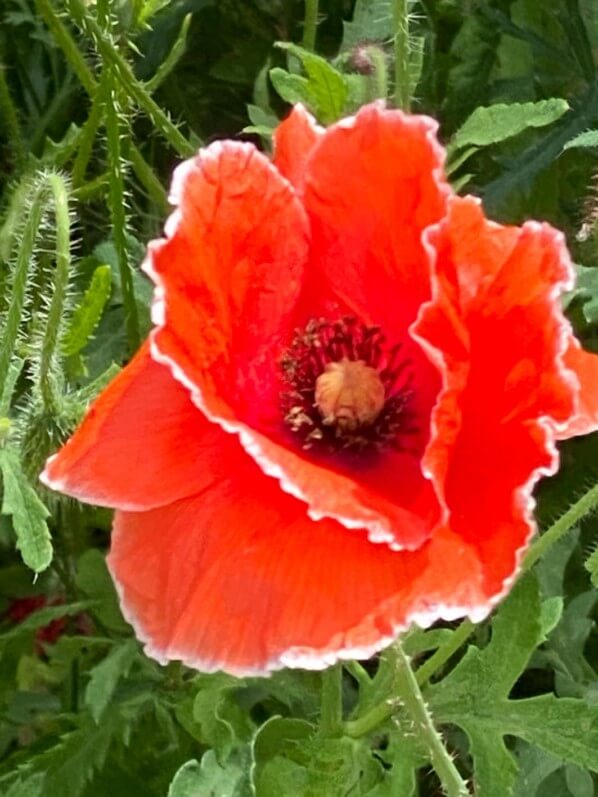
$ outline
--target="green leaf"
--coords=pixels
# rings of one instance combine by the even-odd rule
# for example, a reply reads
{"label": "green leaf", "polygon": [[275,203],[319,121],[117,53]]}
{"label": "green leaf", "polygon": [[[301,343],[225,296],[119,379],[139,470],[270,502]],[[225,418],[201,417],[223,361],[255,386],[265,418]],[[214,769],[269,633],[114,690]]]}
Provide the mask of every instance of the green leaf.
{"label": "green leaf", "polygon": [[79,305],[74,312],[67,332],[62,343],[62,349],[65,356],[75,355],[85,347],[98,324],[111,293],[112,271],[109,265],[97,266],[94,272],[89,286],[84,295]]}
{"label": "green leaf", "polygon": [[353,13],[352,21],[343,21],[343,38],[341,50],[350,50],[362,41],[389,41],[393,34],[393,23],[392,0],[357,0]]}
{"label": "green leaf", "polygon": [[305,103],[323,123],[331,123],[342,116],[348,96],[348,86],[342,74],[323,58],[295,45],[287,43],[278,43],[278,46],[299,60],[307,76],[296,75],[280,68],[270,69],[270,77],[276,90],[285,101],[293,104],[299,102]]}
{"label": "green leaf", "polygon": [[547,637],[554,629],[558,624],[561,618],[563,612],[564,604],[563,598],[557,595],[549,598],[543,601],[541,607],[540,622],[541,630],[543,637]]}
{"label": "green leaf", "polygon": [[501,142],[518,134],[529,128],[537,128],[546,126],[554,122],[567,112],[569,105],[564,99],[554,98],[537,102],[505,104],[497,104],[476,109],[454,135],[450,143],[451,151],[471,146],[482,147]]}
{"label": "green leaf", "polygon": [[598,147],[598,130],[589,130],[579,134],[573,138],[564,145],[563,150],[567,150],[573,148],[591,148]]}
{"label": "green leaf", "polygon": [[585,569],[590,573],[590,579],[593,586],[598,589],[598,547],[590,555],[586,560],[584,564]]}
{"label": "green leaf", "polygon": [[124,620],[119,608],[118,600],[112,579],[107,569],[105,559],[102,553],[96,549],[90,549],[81,555],[77,563],[76,584],[80,591],[94,599],[93,613],[97,616],[102,625],[114,632],[121,633],[130,631],[130,627]]}
{"label": "green leaf", "polygon": [[119,681],[127,675],[137,655],[137,646],[135,640],[129,639],[114,647],[107,657],[91,670],[90,679],[85,692],[85,701],[95,722],[99,722],[112,698]]}
{"label": "green leaf", "polygon": [[213,750],[209,750],[203,755],[200,763],[195,760],[187,761],[176,773],[168,791],[168,797],[244,797],[248,793],[246,784],[248,751],[237,751],[227,761],[225,766],[220,765]]}
{"label": "green leaf", "polygon": [[44,773],[37,773],[34,775],[24,780],[20,779],[14,783],[5,794],[5,797],[43,797],[44,793]]}
{"label": "green leaf", "polygon": [[517,745],[519,772],[512,797],[529,797],[542,796],[542,791],[538,791],[547,777],[562,766],[562,761],[557,757],[545,752],[539,748],[520,741]]}
{"label": "green leaf", "polygon": [[17,546],[26,565],[37,573],[46,569],[51,562],[53,553],[50,533],[46,521],[49,513],[33,488],[28,482],[23,472],[17,452],[7,447],[0,450],[0,469],[3,481],[3,491],[2,514],[11,516],[14,530],[17,538]]}
{"label": "green leaf", "polygon": [[425,691],[436,721],[458,724],[468,734],[475,765],[475,776],[479,797],[499,797],[510,794],[516,779],[517,767],[504,742],[504,735],[512,735],[538,746],[560,759],[594,770],[598,770],[598,705],[589,705],[579,699],[561,699],[551,694],[520,700],[510,700],[509,695],[514,684],[525,667],[532,653],[542,640],[543,630],[539,620],[541,613],[538,588],[534,578],[528,575],[517,584],[494,618],[490,643],[482,650],[471,645],[461,661],[444,680]]}
{"label": "green leaf", "polygon": [[218,673],[211,675],[200,675],[193,681],[197,691],[193,707],[193,718],[200,730],[200,738],[203,743],[215,749],[219,760],[224,761],[241,741],[249,740],[254,728],[253,723],[237,702],[237,694],[245,682],[223,673]]}

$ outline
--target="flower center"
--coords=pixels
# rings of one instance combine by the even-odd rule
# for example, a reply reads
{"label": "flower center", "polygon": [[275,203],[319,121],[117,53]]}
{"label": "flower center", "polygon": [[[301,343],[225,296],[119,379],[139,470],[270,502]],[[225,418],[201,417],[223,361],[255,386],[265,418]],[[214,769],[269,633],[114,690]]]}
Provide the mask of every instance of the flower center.
{"label": "flower center", "polygon": [[324,372],[317,377],[315,384],[315,403],[326,425],[336,424],[340,431],[353,432],[362,426],[371,425],[379,415],[385,403],[385,390],[384,385],[377,371],[362,360],[354,361],[344,358],[339,361],[326,364]]}
{"label": "flower center", "polygon": [[283,356],[281,362],[284,389],[281,395],[281,405],[285,422],[304,448],[327,453],[344,452],[353,453],[376,452],[390,447],[404,449],[405,436],[417,431],[410,406],[412,376],[407,358],[401,356],[401,344],[389,346],[379,327],[364,325],[351,316],[335,322],[315,318],[302,330],[296,330],[292,343]]}

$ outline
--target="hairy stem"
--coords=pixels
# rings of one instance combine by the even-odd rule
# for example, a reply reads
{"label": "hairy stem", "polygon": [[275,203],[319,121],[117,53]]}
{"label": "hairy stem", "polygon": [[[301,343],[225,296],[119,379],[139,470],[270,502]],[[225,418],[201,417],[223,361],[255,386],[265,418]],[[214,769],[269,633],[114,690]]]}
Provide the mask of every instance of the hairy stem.
{"label": "hairy stem", "polygon": [[113,45],[111,41],[88,11],[81,0],[68,0],[68,7],[75,21],[92,40],[103,60],[105,65],[109,66],[124,90],[145,114],[178,154],[187,157],[195,153],[195,148],[182,134],[162,109],[153,99],[147,90],[135,77],[129,64]]}
{"label": "hairy stem", "polygon": [[118,87],[113,85],[106,108],[106,125],[108,148],[109,172],[109,204],[114,244],[118,258],[128,343],[131,355],[138,347],[140,342],[138,315],[134,292],[132,273],[129,260],[126,238],[126,205],[122,150],[122,141],[127,133],[121,122],[122,113],[120,108]]}
{"label": "hairy stem", "polygon": [[465,783],[457,769],[438,732],[434,726],[432,718],[427,708],[410,663],[400,644],[395,644],[393,649],[396,659],[396,686],[398,695],[413,722],[413,730],[427,750],[432,764],[448,797],[469,797],[470,793]]}
{"label": "hairy stem", "polygon": [[394,44],[395,66],[395,81],[394,92],[395,102],[398,107],[406,111],[410,111],[410,89],[409,56],[410,51],[409,40],[409,29],[408,0],[393,0]]}
{"label": "hairy stem", "polygon": [[47,185],[44,181],[35,185],[30,203],[27,208],[28,217],[21,235],[15,266],[7,315],[0,347],[0,391],[4,390],[20,327],[26,297],[29,271],[32,265],[35,238],[41,221]]}
{"label": "hairy stem", "polygon": [[528,551],[523,560],[522,569],[525,572],[531,569],[536,562],[545,554],[547,550],[559,540],[585,516],[598,507],[598,483],[588,490],[554,523],[535,541]]}
{"label": "hairy stem", "polygon": [[53,274],[53,292],[48,313],[41,351],[39,376],[42,399],[46,408],[54,414],[57,409],[57,398],[52,379],[52,362],[58,341],[62,322],[64,317],[64,310],[68,287],[71,260],[70,251],[70,222],[67,187],[65,180],[60,174],[52,173],[47,178],[54,200],[56,229],[56,247],[55,268]]}

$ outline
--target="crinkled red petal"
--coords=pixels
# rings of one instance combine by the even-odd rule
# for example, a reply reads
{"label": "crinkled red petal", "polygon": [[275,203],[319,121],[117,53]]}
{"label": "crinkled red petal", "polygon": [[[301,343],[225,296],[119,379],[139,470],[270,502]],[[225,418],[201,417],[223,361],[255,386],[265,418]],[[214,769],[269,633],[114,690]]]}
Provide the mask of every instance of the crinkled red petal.
{"label": "crinkled red petal", "polygon": [[422,302],[430,298],[430,266],[422,235],[423,231],[443,217],[450,188],[443,174],[444,151],[435,138],[437,123],[426,116],[412,116],[374,104],[365,107],[353,118],[343,120],[327,129],[312,151],[306,165],[304,203],[311,225],[312,243],[304,293],[305,313],[335,318],[348,312],[368,324],[379,324],[389,341],[402,341]]}
{"label": "crinkled red petal", "polygon": [[444,386],[433,414],[433,434],[423,462],[445,504],[451,529],[476,550],[484,568],[485,590],[498,596],[516,570],[518,555],[533,530],[531,491],[540,476],[554,472],[558,461],[555,445],[556,425],[566,422],[576,411],[576,386],[562,359],[569,327],[560,310],[559,294],[571,281],[571,267],[561,234],[547,225],[530,222],[520,228],[502,227],[485,220],[478,200],[455,198],[450,202],[446,220],[428,238],[437,251],[433,300],[424,306],[415,331],[444,373]]}
{"label": "crinkled red petal", "polygon": [[289,115],[276,129],[273,134],[274,148],[274,155],[273,162],[281,174],[285,177],[300,191],[302,190],[307,160],[315,144],[324,133],[324,129],[317,124],[314,118],[301,104],[295,105]]}
{"label": "crinkled red petal", "polygon": [[572,371],[579,383],[578,404],[577,411],[575,415],[558,434],[559,438],[563,439],[577,435],[587,434],[598,429],[598,355],[583,350],[578,342],[571,334],[569,338],[569,344],[565,352],[564,359],[566,367]]}
{"label": "crinkled red petal", "polygon": [[135,357],[106,388],[91,406],[79,428],[58,453],[49,459],[41,478],[50,487],[92,504],[138,510],[153,508],[198,492],[212,482],[218,465],[223,470],[224,463],[213,445],[214,435],[220,433],[191,402],[188,391],[173,379],[169,370],[151,359],[147,341]]}
{"label": "crinkled red petal", "polygon": [[[151,246],[145,268],[157,282],[154,319],[158,326],[153,338],[153,356],[171,366],[173,376],[188,387],[196,404],[228,431],[238,433],[244,446],[268,474],[279,479],[283,488],[308,503],[312,517],[332,517],[351,528],[367,527],[372,539],[384,540],[398,547],[416,547],[428,536],[438,517],[439,507],[432,489],[421,474],[416,456],[404,464],[403,487],[398,491],[384,472],[385,465],[365,473],[335,471],[308,458],[285,433],[280,405],[280,355],[292,338],[292,323],[297,323],[296,298],[304,282],[303,265],[307,257],[306,218],[295,194],[269,163],[249,145],[227,143],[213,145],[179,168],[174,178],[172,199],[179,207],[166,225],[167,239]],[[426,434],[430,408],[439,385],[438,373],[411,341],[417,380],[417,401],[423,408],[420,425]],[[431,123],[425,122],[412,135],[430,154],[419,166],[423,170],[441,158],[430,141]],[[376,109],[372,118],[380,116],[383,138],[401,131],[393,126],[394,116]],[[361,127],[368,124],[368,115],[362,113],[353,133],[361,140]],[[437,187],[437,203],[441,202],[442,190]]]}
{"label": "crinkled red petal", "polygon": [[[204,671],[222,669],[239,675],[260,673],[286,666],[322,668],[339,658],[367,657],[388,643],[400,628],[413,621],[426,625],[441,617],[451,619],[473,611],[486,602],[480,586],[480,567],[471,547],[446,529],[440,529],[431,541],[416,552],[393,553],[387,546],[371,545],[361,533],[350,534],[333,520],[314,522],[305,514],[305,505],[282,492],[276,482],[267,478],[237,444],[237,456],[228,451],[229,476],[201,494],[152,511],[139,513],[117,512],[108,563],[119,590],[123,612],[146,647],[146,653],[162,662],[175,658]],[[225,445],[236,439],[221,432]]]}
{"label": "crinkled red petal", "polygon": [[232,142],[216,142],[177,168],[173,180],[171,201],[178,207],[165,226],[166,239],[151,244],[145,268],[157,284],[152,318],[158,326],[154,339],[158,350],[201,390],[206,411],[223,419],[233,419],[260,426],[279,422],[278,358],[290,335],[291,318],[303,276],[307,252],[307,224],[303,210],[290,185],[252,145]]}

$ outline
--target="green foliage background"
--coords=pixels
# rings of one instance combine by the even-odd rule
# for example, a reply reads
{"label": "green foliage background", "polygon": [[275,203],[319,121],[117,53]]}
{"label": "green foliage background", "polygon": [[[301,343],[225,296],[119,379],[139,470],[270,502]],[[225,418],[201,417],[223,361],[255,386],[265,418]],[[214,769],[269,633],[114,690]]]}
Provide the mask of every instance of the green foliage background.
{"label": "green foliage background", "polygon": [[[0,7],[0,707],[0,795],[7,797],[285,797],[431,797],[451,788],[434,753],[400,695],[407,659],[394,647],[369,663],[350,663],[329,673],[281,672],[266,680],[194,673],[173,662],[164,669],[145,657],[123,618],[103,559],[109,541],[110,513],[68,501],[44,489],[36,480],[45,460],[71,432],[89,402],[126,361],[149,329],[150,286],[137,270],[147,241],[158,233],[168,208],[165,189],[175,163],[214,138],[243,136],[269,150],[272,128],[291,103],[303,101],[324,124],[384,96],[436,117],[448,152],[447,170],[457,190],[481,194],[488,214],[501,221],[543,218],[564,229],[578,269],[578,287],[566,297],[566,309],[586,347],[598,351],[598,7],[593,0],[320,0],[170,0],[2,0]],[[598,441],[595,435],[562,445],[562,471],[539,488],[537,513],[543,532],[526,559],[525,574],[492,619],[478,627],[463,623],[410,631],[403,641],[424,699],[463,782],[480,797],[591,797],[598,792],[598,638],[595,625],[598,578],[598,528],[592,511],[598,503]],[[340,703],[343,713],[331,722],[329,706]]]}

